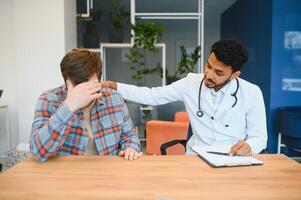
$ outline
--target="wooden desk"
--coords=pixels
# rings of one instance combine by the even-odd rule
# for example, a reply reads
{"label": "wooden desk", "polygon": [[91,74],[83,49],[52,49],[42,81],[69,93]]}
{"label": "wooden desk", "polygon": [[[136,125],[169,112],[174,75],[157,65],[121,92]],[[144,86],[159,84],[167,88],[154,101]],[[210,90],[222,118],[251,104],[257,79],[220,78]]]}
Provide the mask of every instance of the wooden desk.
{"label": "wooden desk", "polygon": [[166,200],[183,199],[187,200],[194,199],[204,200],[213,199],[237,199],[242,200],[257,199],[285,200],[292,199],[301,199],[301,165],[294,161],[283,155],[261,155],[257,157],[265,161],[263,166],[240,167],[230,168],[211,168],[197,156],[144,156],[140,159],[136,161],[127,161],[122,158],[116,156],[112,157],[82,156],[66,156],[54,157],[46,162],[41,164],[36,162],[32,157],[20,163],[11,169],[0,175],[0,199],[77,199],[139,199]]}

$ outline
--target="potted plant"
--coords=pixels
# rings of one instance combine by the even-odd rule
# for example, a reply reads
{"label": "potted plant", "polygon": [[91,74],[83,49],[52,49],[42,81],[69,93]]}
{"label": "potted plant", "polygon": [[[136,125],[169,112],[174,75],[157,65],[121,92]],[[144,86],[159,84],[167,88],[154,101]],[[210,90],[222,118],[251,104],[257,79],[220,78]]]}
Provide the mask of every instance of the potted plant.
{"label": "potted plant", "polygon": [[130,13],[131,12],[126,11],[125,7],[124,6],[120,6],[120,0],[112,0],[112,11],[111,11],[108,13],[110,25],[109,30],[109,42],[114,43],[119,43],[123,42],[124,35],[124,31],[123,26],[125,22],[129,19]]}
{"label": "potted plant", "polygon": [[[136,80],[138,85],[142,85],[141,81],[143,77],[149,74],[154,74],[162,76],[163,72],[160,62],[155,67],[151,68],[152,67],[146,67],[145,64],[144,56],[147,50],[148,51],[157,53],[158,51],[155,46],[155,43],[159,41],[161,36],[165,29],[164,25],[158,25],[152,22],[147,22],[135,25],[131,25],[131,29],[132,29],[135,35],[131,35],[134,39],[134,44],[130,51],[126,56],[132,64],[130,69],[135,71],[135,73],[132,77],[133,80]],[[141,123],[144,123],[151,119],[152,115],[152,106],[141,105],[140,108],[141,111],[140,116]]]}
{"label": "potted plant", "polygon": [[99,22],[100,18],[102,14],[103,13],[101,9],[97,9],[97,8],[93,10],[91,8],[90,13],[90,17],[88,18],[82,18],[84,17],[79,18],[79,19],[85,27],[85,32],[83,35],[83,43],[84,47],[89,48],[95,48],[99,47],[99,34],[97,30],[97,26]]}
{"label": "potted plant", "polygon": [[159,41],[161,36],[165,29],[166,28],[162,25],[158,25],[152,22],[145,22],[147,23],[143,23],[135,25],[130,25],[134,32],[134,35],[131,36],[134,37],[134,44],[130,51],[128,55],[127,53],[127,57],[132,64],[131,69],[135,71],[135,73],[132,77],[132,79],[137,80],[139,86],[139,82],[145,75],[150,74],[156,74],[162,76],[163,73],[162,68],[160,63],[157,64],[156,67],[150,68],[152,67],[146,67],[145,65],[144,56],[146,52],[147,51],[154,52],[158,52],[158,48],[156,50],[155,43]]}
{"label": "potted plant", "polygon": [[173,74],[166,73],[167,80],[167,84],[170,84],[175,81],[180,80],[178,79],[182,78],[189,73],[194,71],[194,69],[198,60],[201,56],[201,47],[199,46],[196,47],[192,53],[188,54],[185,47],[184,46],[180,46],[181,52],[181,59],[176,70]]}

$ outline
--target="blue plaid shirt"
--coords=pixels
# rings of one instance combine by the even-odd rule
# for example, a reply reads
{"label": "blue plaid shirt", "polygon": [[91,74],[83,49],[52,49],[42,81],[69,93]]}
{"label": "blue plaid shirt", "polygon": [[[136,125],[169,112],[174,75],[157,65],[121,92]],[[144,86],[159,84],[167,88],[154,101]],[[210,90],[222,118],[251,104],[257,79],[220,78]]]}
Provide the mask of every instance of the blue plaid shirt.
{"label": "blue plaid shirt", "polygon": [[[30,140],[30,149],[32,154],[37,160],[42,161],[47,160],[49,156],[54,154],[67,155],[80,155],[84,154],[88,144],[89,138],[87,129],[81,125],[84,119],[83,112],[81,109],[73,113],[64,102],[67,94],[67,90],[65,86],[61,86],[52,90],[48,90],[40,96],[36,105]],[[127,107],[120,95],[116,92],[105,88],[101,88],[102,97],[96,100],[95,104],[92,108],[91,113],[91,127],[97,150],[100,155],[117,155],[122,150],[128,147],[132,148],[139,152],[140,150],[140,143],[138,137],[137,131],[134,127],[129,115]]]}

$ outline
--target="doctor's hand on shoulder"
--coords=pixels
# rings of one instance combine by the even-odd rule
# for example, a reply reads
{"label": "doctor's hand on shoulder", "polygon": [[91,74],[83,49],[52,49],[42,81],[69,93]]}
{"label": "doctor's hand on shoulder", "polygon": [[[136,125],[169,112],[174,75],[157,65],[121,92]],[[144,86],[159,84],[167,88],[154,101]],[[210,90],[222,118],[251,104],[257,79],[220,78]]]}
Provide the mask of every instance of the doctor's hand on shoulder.
{"label": "doctor's hand on shoulder", "polygon": [[107,87],[112,89],[117,90],[117,83],[113,81],[101,81],[100,84],[102,87]]}
{"label": "doctor's hand on shoulder", "polygon": [[251,156],[252,154],[252,150],[249,144],[244,141],[239,141],[239,142],[232,146],[230,151],[229,154],[234,156],[235,155]]}

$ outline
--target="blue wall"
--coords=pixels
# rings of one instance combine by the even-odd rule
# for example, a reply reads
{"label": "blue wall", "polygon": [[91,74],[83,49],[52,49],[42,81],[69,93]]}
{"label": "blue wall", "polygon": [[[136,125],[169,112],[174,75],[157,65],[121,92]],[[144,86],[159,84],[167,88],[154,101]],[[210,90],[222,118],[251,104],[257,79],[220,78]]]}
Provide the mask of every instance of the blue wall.
{"label": "blue wall", "polygon": [[[221,38],[225,39],[228,38],[235,38],[241,40],[247,47],[249,54],[249,60],[243,67],[241,77],[259,86],[263,93],[266,108],[267,120],[269,120],[270,95],[271,81],[271,51],[272,13],[272,0],[239,0],[223,13],[221,17]],[[270,130],[269,123],[268,125],[268,130]]]}
{"label": "blue wall", "polygon": [[244,67],[242,71],[242,77],[247,80],[258,85],[262,90],[264,96],[266,108],[269,138],[268,143],[268,148],[269,152],[276,152],[277,146],[277,134],[275,130],[275,113],[277,108],[283,106],[301,105],[301,92],[291,91],[282,91],[282,78],[292,78],[301,79],[301,57],[295,57],[300,55],[300,49],[285,49],[284,42],[285,31],[301,31],[301,14],[301,1],[297,0],[239,0],[222,14],[221,25],[221,38],[237,38],[245,43],[249,51],[250,57],[249,61]]}
{"label": "blue wall", "polygon": [[[270,111],[271,117],[269,123],[273,129],[270,129],[270,138],[269,145],[274,149],[276,148],[277,134],[275,128],[275,114],[278,107],[287,106],[301,106],[301,92],[293,91],[286,91],[281,89],[283,84],[282,79],[285,78],[290,78],[297,79],[301,80],[301,0],[273,0],[273,10],[272,37],[272,41],[271,74],[271,94]],[[288,47],[285,47],[285,35],[288,40],[288,35],[298,30],[299,34],[299,44],[295,47],[291,47],[291,43],[288,44]],[[299,85],[301,89],[301,82]]]}

